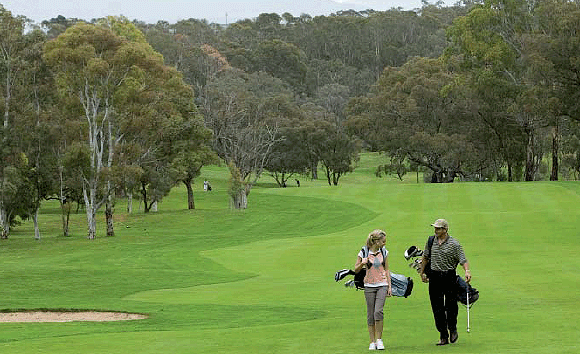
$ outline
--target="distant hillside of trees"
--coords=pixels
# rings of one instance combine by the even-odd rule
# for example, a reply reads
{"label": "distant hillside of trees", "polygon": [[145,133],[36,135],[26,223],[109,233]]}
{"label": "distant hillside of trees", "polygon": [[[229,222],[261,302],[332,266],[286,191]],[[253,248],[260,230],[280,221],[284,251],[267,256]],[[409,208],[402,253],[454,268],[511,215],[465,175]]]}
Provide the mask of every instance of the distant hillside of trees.
{"label": "distant hillside of trees", "polygon": [[87,216],[89,238],[96,237],[96,212],[104,207],[108,235],[114,235],[114,206],[116,197],[139,198],[149,213],[175,185],[182,183],[188,190],[187,208],[195,209],[192,184],[205,165],[225,161],[231,172],[229,192],[232,208],[247,208],[251,189],[264,173],[271,174],[282,188],[296,174],[325,179],[330,186],[339,184],[341,177],[354,170],[361,149],[383,152],[385,163],[377,167],[377,176],[422,171],[429,182],[478,181],[520,181],[577,179],[580,173],[579,101],[580,6],[576,2],[553,0],[468,1],[449,7],[426,3],[418,11],[345,11],[326,16],[318,16],[266,13],[225,26],[195,19],[151,24],[114,17],[86,21],[58,16],[36,25],[0,6],[0,82],[2,126],[0,130],[0,222],[2,237],[8,237],[11,227],[30,217],[37,227],[35,238],[41,238],[36,221],[42,200],[59,199],[63,213],[63,234],[68,234],[68,217],[73,203],[83,206]]}

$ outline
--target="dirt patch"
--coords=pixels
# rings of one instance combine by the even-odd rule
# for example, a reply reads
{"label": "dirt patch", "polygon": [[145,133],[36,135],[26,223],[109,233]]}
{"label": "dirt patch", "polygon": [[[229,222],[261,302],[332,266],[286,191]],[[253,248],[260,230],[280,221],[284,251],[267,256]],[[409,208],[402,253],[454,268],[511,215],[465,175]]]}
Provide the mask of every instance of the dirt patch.
{"label": "dirt patch", "polygon": [[14,312],[0,313],[0,323],[15,322],[70,322],[77,321],[96,322],[117,321],[136,320],[149,318],[145,315],[139,314],[112,312],[94,312],[90,311],[82,312],[67,312],[57,311],[53,312],[49,311],[30,311],[28,312]]}

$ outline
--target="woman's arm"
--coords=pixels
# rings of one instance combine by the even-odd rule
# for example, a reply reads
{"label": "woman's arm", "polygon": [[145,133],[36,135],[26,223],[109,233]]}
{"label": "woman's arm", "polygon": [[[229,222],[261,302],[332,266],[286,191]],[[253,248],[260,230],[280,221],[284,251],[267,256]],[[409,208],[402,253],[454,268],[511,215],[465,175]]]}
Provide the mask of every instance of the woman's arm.
{"label": "woman's arm", "polygon": [[355,264],[354,271],[355,273],[359,273],[361,269],[365,266],[368,261],[368,259],[366,258],[361,258],[359,255]]}

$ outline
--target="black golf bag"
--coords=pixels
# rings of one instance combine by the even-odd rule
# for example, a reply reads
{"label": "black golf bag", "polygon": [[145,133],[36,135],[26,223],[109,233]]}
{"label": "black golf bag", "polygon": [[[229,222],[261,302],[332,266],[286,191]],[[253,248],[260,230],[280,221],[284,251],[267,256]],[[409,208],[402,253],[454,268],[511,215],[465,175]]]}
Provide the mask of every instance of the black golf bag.
{"label": "black golf bag", "polygon": [[[467,295],[469,292],[469,306],[473,305],[479,298],[479,291],[475,288],[474,288],[462,278],[457,274],[457,300],[463,304],[467,306]],[[406,250],[404,254],[405,259],[408,260],[414,258],[413,262],[409,264],[410,267],[415,269],[418,273],[420,270],[422,258],[419,258],[423,255],[423,251],[413,245]],[[433,242],[433,238],[430,238],[428,244],[430,248]],[[428,263],[424,272],[428,275],[428,269],[429,265]]]}
{"label": "black golf bag", "polygon": [[[474,288],[462,278],[457,274],[457,300],[463,304],[467,306],[472,306],[479,298],[479,291],[475,288]],[[469,304],[467,301],[467,294],[469,294]]]}

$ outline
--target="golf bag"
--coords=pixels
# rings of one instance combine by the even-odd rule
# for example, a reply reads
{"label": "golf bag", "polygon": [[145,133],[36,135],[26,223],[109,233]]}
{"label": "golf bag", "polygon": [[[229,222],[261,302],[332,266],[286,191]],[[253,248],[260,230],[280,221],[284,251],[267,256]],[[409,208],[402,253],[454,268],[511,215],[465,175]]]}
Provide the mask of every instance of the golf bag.
{"label": "golf bag", "polygon": [[[413,287],[413,282],[412,278],[403,275],[390,272],[391,280],[391,291],[393,296],[403,297],[407,297],[411,295]],[[353,287],[359,290],[364,290],[364,278],[366,274],[366,269],[363,268],[357,273],[350,269],[344,269],[340,270],[335,273],[335,281],[337,282],[343,279],[349,275],[354,275],[354,279],[345,282],[345,287]]]}
{"label": "golf bag", "polygon": [[[391,291],[393,296],[407,297],[411,294],[413,287],[413,282],[412,278],[390,272],[391,280]],[[366,269],[363,267],[357,274],[353,270],[347,269],[338,270],[335,274],[335,281],[339,281],[350,275],[354,275],[354,279],[350,280],[345,283],[345,287],[354,287],[358,290],[364,289],[364,280],[366,273]],[[368,249],[365,245],[361,250],[364,258],[368,257]],[[381,247],[381,251],[383,255],[383,259],[385,259],[387,254],[385,247]]]}
{"label": "golf bag", "polygon": [[[457,274],[457,300],[463,304],[470,307],[479,299],[479,291],[475,288],[474,288],[462,278]],[[423,251],[413,245],[411,246],[405,251],[404,256],[406,260],[410,260],[411,258],[415,258],[413,262],[409,264],[410,267],[415,269],[419,274],[422,261],[421,256],[423,255]],[[428,247],[431,247],[433,243],[433,236],[431,236],[428,241]],[[428,272],[431,269],[428,263],[425,268],[425,272],[429,277]],[[469,291],[469,306],[467,300],[467,294]]]}
{"label": "golf bag", "polygon": [[[458,301],[467,306],[472,306],[479,298],[479,291],[475,288],[474,288],[462,278],[457,274],[457,297]],[[469,292],[469,305],[467,299],[467,295]]]}
{"label": "golf bag", "polygon": [[[423,254],[423,250],[420,249],[413,245],[411,246],[405,251],[404,256],[406,260],[413,258],[415,258],[413,262],[409,266],[415,269],[419,273],[421,268],[423,259],[421,258]],[[431,269],[429,263],[427,263],[424,268],[424,273],[429,277]],[[430,236],[428,240],[428,246],[430,249],[434,241],[434,236]]]}

